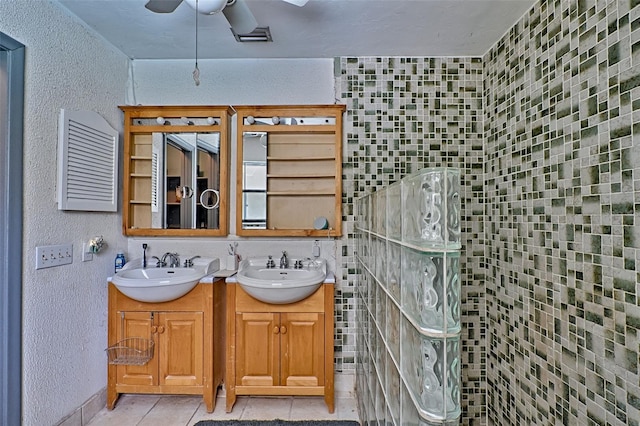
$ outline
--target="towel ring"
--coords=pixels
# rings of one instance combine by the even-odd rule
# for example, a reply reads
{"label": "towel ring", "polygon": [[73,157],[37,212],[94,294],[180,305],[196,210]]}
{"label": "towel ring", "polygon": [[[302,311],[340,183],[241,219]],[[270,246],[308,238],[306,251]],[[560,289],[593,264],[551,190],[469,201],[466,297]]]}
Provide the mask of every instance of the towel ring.
{"label": "towel ring", "polygon": [[[203,191],[202,192],[200,196],[200,202],[203,207],[210,210],[215,209],[219,207],[220,200],[220,196],[219,191],[210,188]],[[216,200],[214,204],[210,205],[205,204],[204,199],[205,194],[209,192],[213,192],[216,196]]]}

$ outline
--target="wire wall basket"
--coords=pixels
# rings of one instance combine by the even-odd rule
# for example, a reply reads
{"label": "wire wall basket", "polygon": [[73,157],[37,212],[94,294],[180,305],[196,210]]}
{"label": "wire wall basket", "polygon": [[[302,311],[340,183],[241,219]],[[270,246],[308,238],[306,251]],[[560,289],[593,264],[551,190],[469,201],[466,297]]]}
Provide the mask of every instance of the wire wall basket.
{"label": "wire wall basket", "polygon": [[133,337],[120,340],[114,345],[107,348],[108,361],[110,364],[121,365],[145,365],[153,358],[154,346],[154,340],[138,337]]}

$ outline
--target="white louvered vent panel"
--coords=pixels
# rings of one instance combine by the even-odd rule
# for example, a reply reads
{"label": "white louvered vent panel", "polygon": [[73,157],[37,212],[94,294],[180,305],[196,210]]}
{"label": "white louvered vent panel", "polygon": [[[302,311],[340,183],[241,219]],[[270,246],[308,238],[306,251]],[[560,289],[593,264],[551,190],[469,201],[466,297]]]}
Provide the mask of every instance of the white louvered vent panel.
{"label": "white louvered vent panel", "polygon": [[59,208],[63,210],[111,211],[117,211],[118,132],[110,127],[102,117],[95,113],[87,111],[68,111],[62,110],[60,118],[59,163],[59,180],[58,193]]}
{"label": "white louvered vent panel", "polygon": [[159,170],[160,165],[158,152],[154,151],[152,152],[151,169],[152,174],[151,179],[151,211],[155,213],[159,212],[159,204],[158,195],[159,191],[158,184],[158,180],[160,175]]}

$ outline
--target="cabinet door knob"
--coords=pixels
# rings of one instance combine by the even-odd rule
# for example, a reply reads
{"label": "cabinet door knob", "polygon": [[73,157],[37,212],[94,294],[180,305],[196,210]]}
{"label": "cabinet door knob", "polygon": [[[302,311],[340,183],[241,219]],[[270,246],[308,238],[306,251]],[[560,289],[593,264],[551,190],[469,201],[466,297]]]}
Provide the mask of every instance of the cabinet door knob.
{"label": "cabinet door knob", "polygon": [[158,329],[158,333],[160,333],[160,334],[164,333],[165,329],[164,326],[159,326]]}
{"label": "cabinet door knob", "polygon": [[282,325],[280,329],[281,329],[281,334],[285,334],[287,333],[287,329],[286,326]]}
{"label": "cabinet door knob", "polygon": [[274,335],[275,334],[278,334],[279,332],[280,331],[278,326],[275,326],[273,330]]}
{"label": "cabinet door knob", "polygon": [[152,326],[151,329],[151,333],[154,334],[158,332],[158,327],[156,326]]}

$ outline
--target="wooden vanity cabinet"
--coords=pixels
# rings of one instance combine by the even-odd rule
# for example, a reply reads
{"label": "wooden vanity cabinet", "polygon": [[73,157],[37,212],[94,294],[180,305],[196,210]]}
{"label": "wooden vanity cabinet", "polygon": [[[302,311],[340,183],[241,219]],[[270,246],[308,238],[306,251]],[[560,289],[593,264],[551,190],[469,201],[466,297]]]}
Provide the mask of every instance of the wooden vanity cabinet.
{"label": "wooden vanity cabinet", "polygon": [[273,305],[264,303],[252,298],[238,284],[228,284],[227,295],[228,306],[227,317],[227,355],[226,390],[227,412],[231,411],[237,395],[323,395],[330,413],[334,413],[333,320],[334,301],[333,284],[325,283],[312,295],[300,302],[284,305]]}
{"label": "wooden vanity cabinet", "polygon": [[113,409],[120,393],[175,394],[191,394],[202,395],[208,411],[214,411],[217,388],[222,384],[224,375],[225,285],[220,283],[208,284],[200,283],[191,292],[177,300],[161,303],[144,303],[133,300],[121,294],[113,284],[109,284],[108,338],[110,347],[127,338],[134,337],[151,338],[155,344],[153,357],[146,365],[108,365],[107,408]]}

